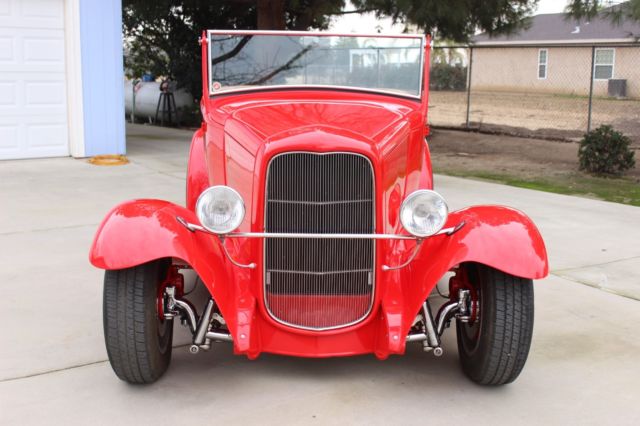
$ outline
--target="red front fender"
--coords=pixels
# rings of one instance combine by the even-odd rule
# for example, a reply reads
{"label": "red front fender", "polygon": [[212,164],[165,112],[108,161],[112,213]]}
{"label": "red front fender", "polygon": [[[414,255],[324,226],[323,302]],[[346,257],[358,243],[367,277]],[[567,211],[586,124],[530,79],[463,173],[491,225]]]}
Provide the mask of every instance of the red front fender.
{"label": "red front fender", "polygon": [[199,223],[195,215],[192,211],[166,201],[156,200],[134,200],[117,205],[105,218],[98,229],[90,253],[90,261],[95,267],[111,270],[128,268],[161,258],[178,258],[188,263],[197,273],[218,305],[227,322],[230,331],[233,336],[243,336],[241,340],[234,339],[236,350],[241,352],[249,349],[249,339],[252,334],[250,328],[255,306],[255,298],[240,288],[236,288],[230,264],[223,252],[220,241],[211,235],[200,232],[192,232],[177,222],[176,217],[180,216],[192,223]]}
{"label": "red front fender", "polygon": [[203,280],[226,275],[226,267],[219,241],[207,234],[191,232],[176,221],[176,215],[194,223],[198,222],[193,212],[169,202],[160,200],[133,200],[118,205],[109,212],[97,230],[90,253],[90,261],[94,266],[104,269],[124,269],[164,257],[181,258],[199,271]]}
{"label": "red front fender", "polygon": [[533,279],[544,278],[548,273],[548,261],[544,242],[535,224],[523,213],[512,208],[501,206],[475,206],[452,212],[449,216],[446,227],[455,226],[462,222],[466,223],[459,231],[450,236],[429,238],[425,243],[413,266],[420,269],[431,271],[441,271],[440,276],[453,266],[463,262],[478,262],[500,270],[511,275]]}
{"label": "red front fender", "polygon": [[[464,221],[465,225],[451,236],[442,235],[426,239],[412,264],[404,281],[411,284],[412,290],[403,294],[409,294],[404,303],[404,322],[401,326],[395,322],[403,334],[407,333],[416,314],[439,280],[445,273],[457,265],[466,262],[475,262],[487,265],[512,275],[532,279],[542,279],[548,274],[548,262],[544,242],[536,226],[524,213],[511,208],[500,206],[475,206],[453,212],[449,215],[446,227],[453,227]],[[392,307],[399,305],[395,302],[403,292],[399,291],[396,298],[390,297],[383,301],[383,307],[388,315],[398,311]],[[400,344],[396,350],[401,351]]]}

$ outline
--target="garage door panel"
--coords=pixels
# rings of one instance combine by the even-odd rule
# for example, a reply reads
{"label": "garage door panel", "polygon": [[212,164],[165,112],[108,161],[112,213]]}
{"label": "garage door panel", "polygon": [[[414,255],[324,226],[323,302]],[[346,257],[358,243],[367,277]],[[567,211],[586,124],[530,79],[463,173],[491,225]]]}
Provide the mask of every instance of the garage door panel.
{"label": "garage door panel", "polygon": [[27,144],[30,149],[36,148],[41,150],[44,149],[52,149],[56,150],[66,143],[67,135],[67,129],[65,124],[52,124],[48,125],[44,124],[34,124],[27,127]]}
{"label": "garage door panel", "polygon": [[66,124],[52,124],[48,125],[39,123],[35,124],[7,125],[0,123],[0,158],[4,157],[9,158],[32,158],[56,156],[64,156],[68,155],[68,148],[66,142],[68,136]]}
{"label": "garage door panel", "polygon": [[20,145],[19,130],[19,126],[15,125],[4,125],[0,124],[0,159],[3,154],[7,155],[12,154],[19,152]]}
{"label": "garage door panel", "polygon": [[32,82],[25,82],[25,103],[29,106],[60,106],[64,107],[65,103],[65,84],[61,82],[31,81]]}
{"label": "garage door panel", "polygon": [[23,52],[24,56],[23,61],[25,65],[31,65],[35,64],[39,65],[45,63],[49,65],[55,64],[64,66],[64,40],[62,37],[46,36],[29,36],[22,39]]}
{"label": "garage door panel", "polygon": [[46,156],[65,156],[69,154],[68,139],[65,70],[64,15],[63,0],[0,0],[0,90],[2,94],[0,102],[0,159],[41,157]]}
{"label": "garage door panel", "polygon": [[4,115],[32,116],[36,115],[56,115],[59,122],[66,122],[66,86],[59,75],[53,74],[44,75],[37,73],[5,73],[0,79],[0,93],[4,94],[0,98],[0,112]]}
{"label": "garage door panel", "polygon": [[17,97],[17,83],[10,81],[5,82],[0,80],[0,92],[3,96],[0,96],[0,108],[7,106],[15,106],[18,100]]}
{"label": "garage door panel", "polygon": [[51,28],[64,29],[64,9],[62,0],[0,0],[0,26],[4,27],[21,28],[27,27],[32,28]]}
{"label": "garage door panel", "polygon": [[59,116],[43,112],[26,116],[19,116],[3,113],[0,116],[0,126],[23,125],[27,127],[41,125],[65,125],[66,121],[60,120]]}
{"label": "garage door panel", "polygon": [[11,0],[0,0],[0,18],[5,17],[7,17],[11,15]]}
{"label": "garage door panel", "polygon": [[59,23],[62,28],[63,10],[60,6],[59,2],[48,0],[32,0],[30,1],[22,2],[22,17],[41,19],[52,19]]}
{"label": "garage door panel", "polygon": [[65,72],[65,43],[63,30],[23,30],[7,28],[0,28],[0,70],[18,72]]}
{"label": "garage door panel", "polygon": [[14,39],[9,36],[0,36],[0,63],[15,63],[15,58]]}

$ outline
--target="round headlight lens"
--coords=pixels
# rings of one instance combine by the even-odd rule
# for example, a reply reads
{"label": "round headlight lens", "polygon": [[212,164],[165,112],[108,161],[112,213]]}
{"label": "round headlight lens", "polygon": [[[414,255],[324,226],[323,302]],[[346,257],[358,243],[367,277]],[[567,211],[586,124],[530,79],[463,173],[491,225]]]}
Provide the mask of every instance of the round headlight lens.
{"label": "round headlight lens", "polygon": [[417,190],[409,195],[403,202],[400,211],[400,217],[402,225],[408,232],[417,237],[427,237],[435,234],[440,231],[446,222],[448,214],[448,207],[443,197],[434,191],[428,190]]}
{"label": "round headlight lens", "polygon": [[213,186],[202,192],[197,201],[196,206],[196,214],[203,227],[212,232],[218,234],[226,234],[236,229],[242,223],[245,213],[245,207],[242,198],[236,191],[229,187],[225,186]]}

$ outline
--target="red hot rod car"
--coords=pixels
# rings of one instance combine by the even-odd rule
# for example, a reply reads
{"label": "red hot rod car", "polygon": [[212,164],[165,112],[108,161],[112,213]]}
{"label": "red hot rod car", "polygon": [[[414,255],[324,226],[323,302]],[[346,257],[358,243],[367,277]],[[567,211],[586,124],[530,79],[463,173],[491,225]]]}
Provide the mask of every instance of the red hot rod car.
{"label": "red hot rod car", "polygon": [[[173,318],[180,318],[193,334],[191,353],[210,348],[213,342],[231,342],[235,353],[255,358],[263,352],[302,357],[347,356],[372,353],[380,359],[405,352],[406,345],[417,342],[436,355],[442,355],[441,336],[453,320],[456,324],[458,349],[463,371],[475,382],[494,385],[512,382],[521,372],[529,352],[533,323],[533,279],[544,278],[549,270],[544,243],[533,222],[520,211],[500,206],[475,206],[450,212],[443,197],[434,191],[427,136],[429,42],[421,35],[336,35],[304,32],[208,31],[201,38],[203,63],[202,125],[191,142],[185,207],[161,200],[140,199],[119,204],[108,214],[98,229],[90,254],[91,263],[104,271],[104,331],[109,360],[118,377],[130,383],[152,383],[166,371],[172,354]],[[193,269],[211,295],[201,312],[185,297],[184,269]],[[450,271],[448,299],[434,311],[428,299],[437,282]]]}

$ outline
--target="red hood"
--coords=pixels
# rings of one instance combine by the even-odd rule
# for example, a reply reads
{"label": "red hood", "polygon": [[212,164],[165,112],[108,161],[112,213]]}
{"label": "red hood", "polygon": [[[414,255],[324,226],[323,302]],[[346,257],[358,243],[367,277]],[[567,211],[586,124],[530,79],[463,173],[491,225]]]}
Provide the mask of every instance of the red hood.
{"label": "red hood", "polygon": [[374,139],[387,128],[402,119],[404,114],[379,105],[350,102],[337,102],[333,103],[306,101],[300,101],[293,103],[284,103],[260,104],[240,109],[232,114],[233,118],[251,128],[259,135],[265,139],[270,139],[283,132],[298,132],[307,127],[331,127],[349,131],[360,135],[368,139]]}
{"label": "red hood", "polygon": [[420,104],[413,100],[379,95],[352,93],[342,93],[340,98],[336,100],[336,93],[316,91],[314,92],[267,92],[248,94],[216,99],[205,99],[205,119],[222,124],[226,133],[233,138],[247,139],[247,130],[263,143],[286,136],[286,134],[298,134],[320,129],[332,133],[336,131],[350,134],[356,138],[377,145],[388,136],[390,130],[417,124],[409,123],[408,116],[419,113]]}

